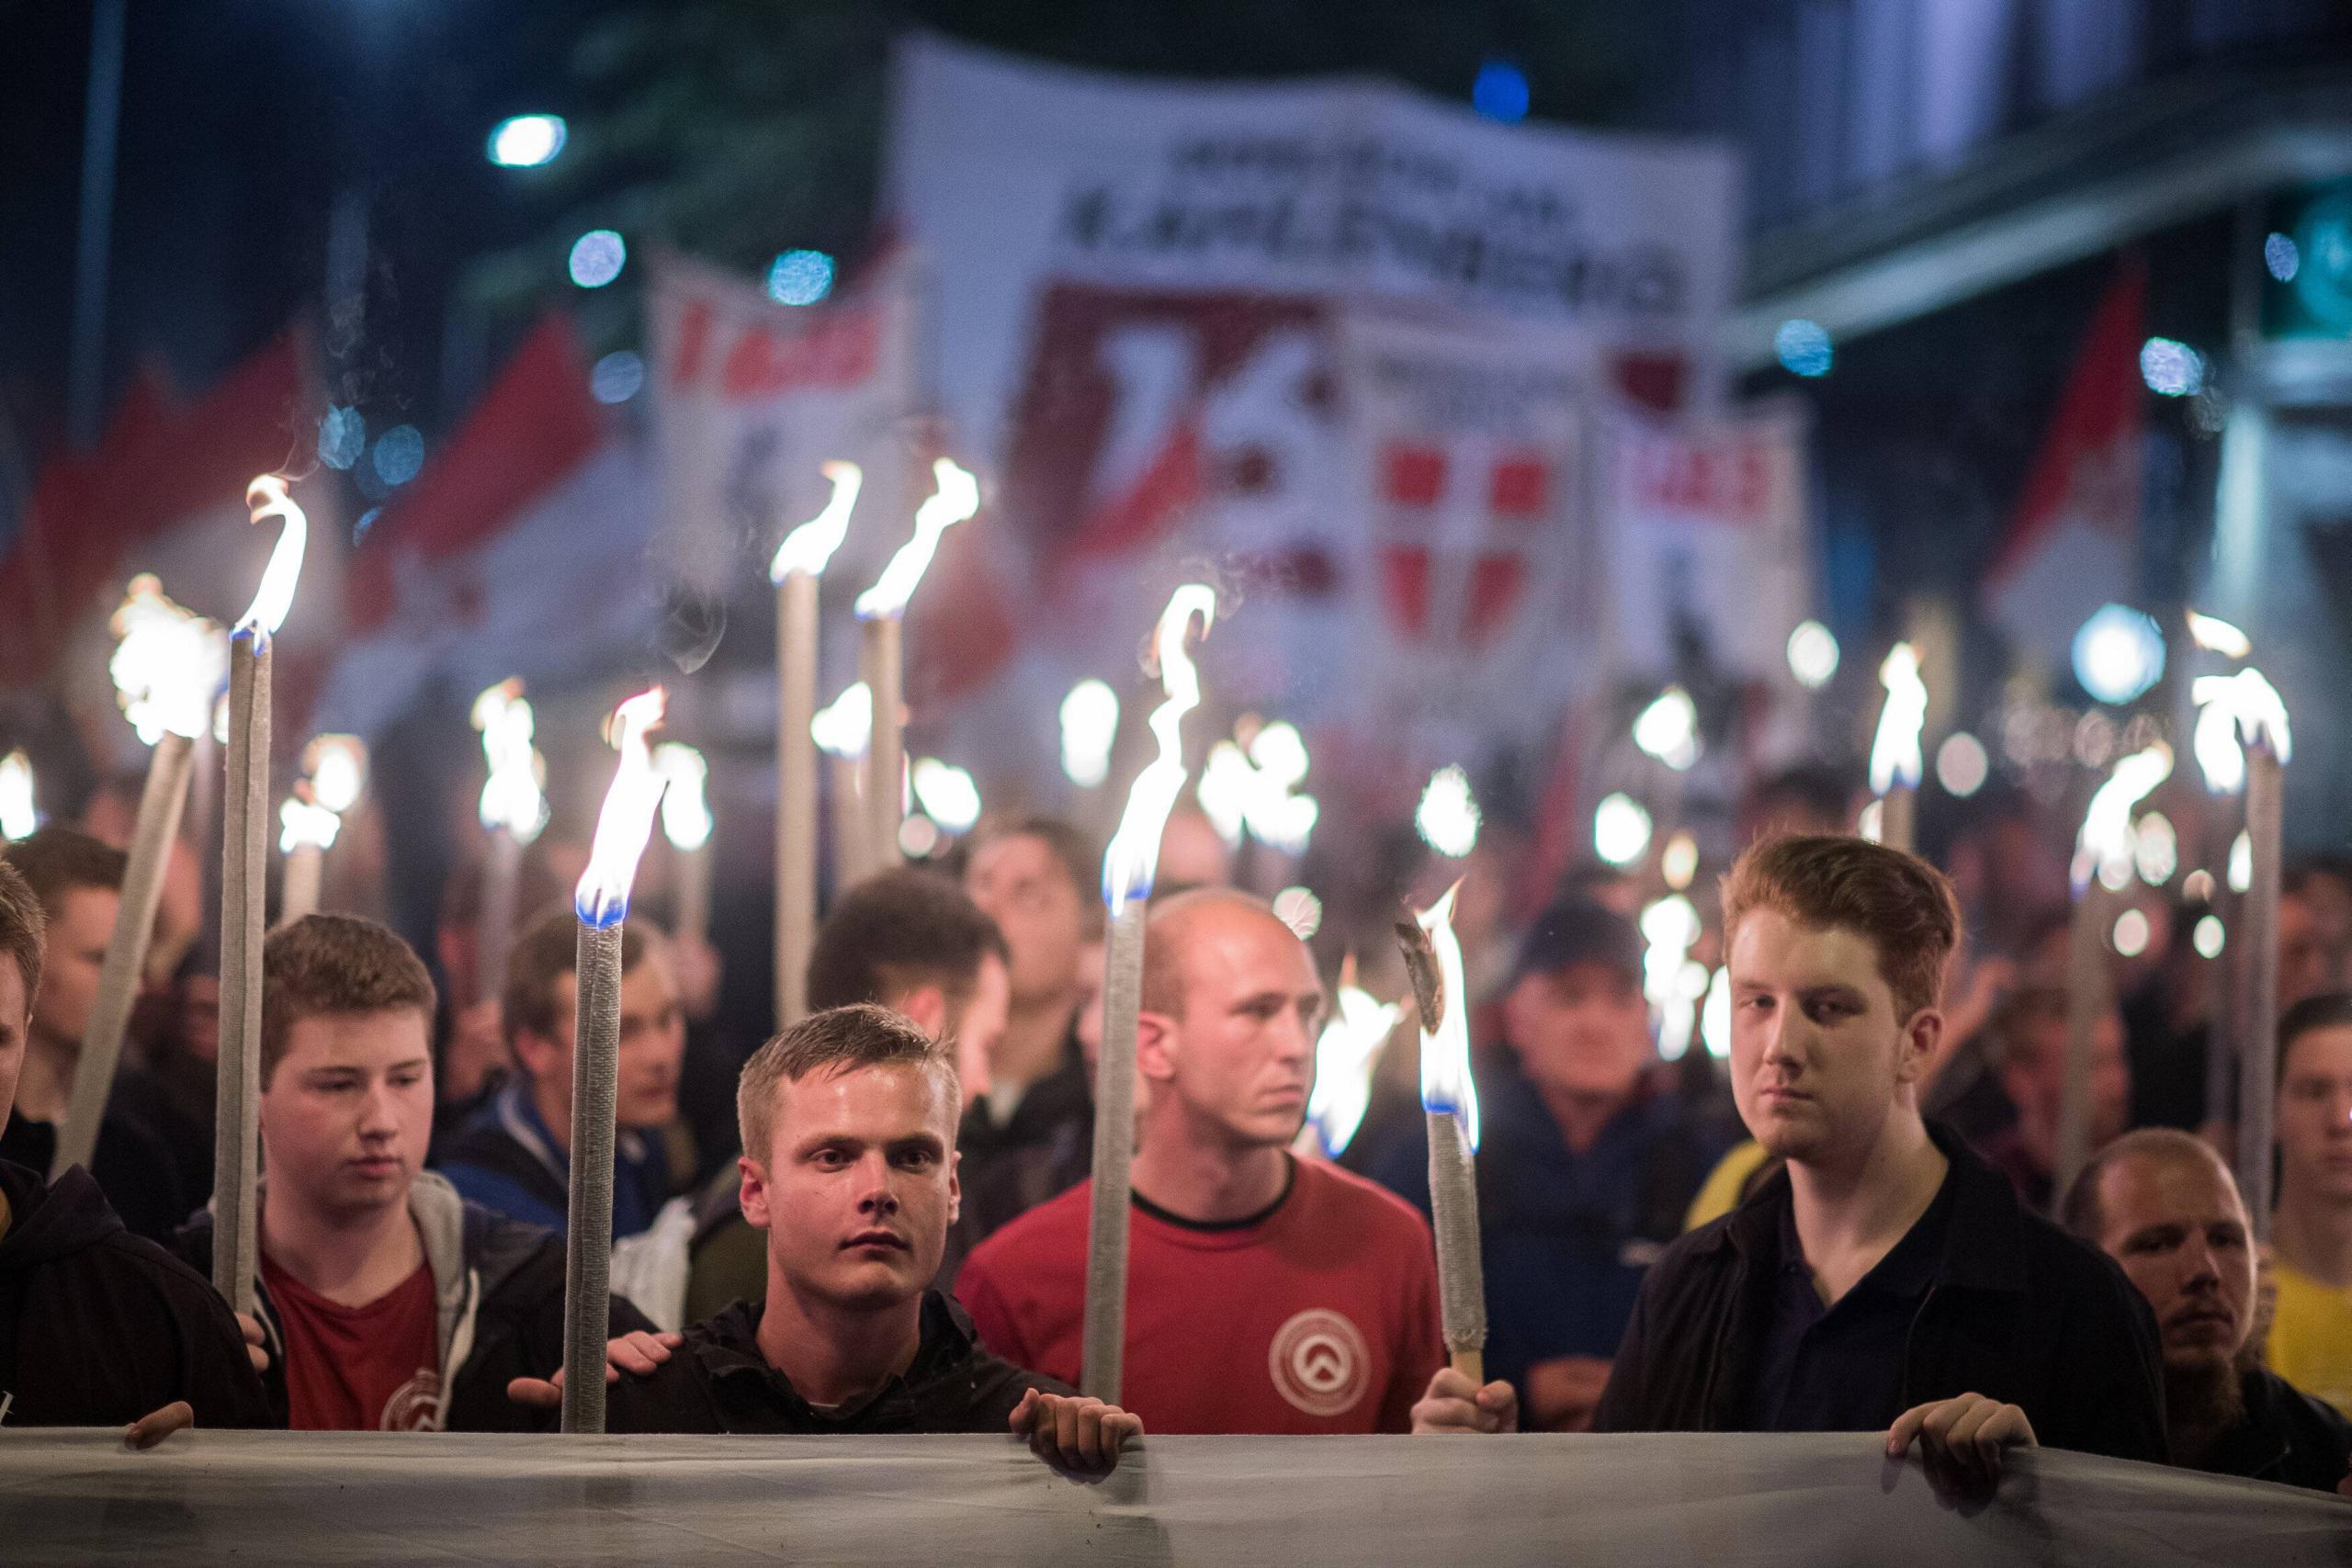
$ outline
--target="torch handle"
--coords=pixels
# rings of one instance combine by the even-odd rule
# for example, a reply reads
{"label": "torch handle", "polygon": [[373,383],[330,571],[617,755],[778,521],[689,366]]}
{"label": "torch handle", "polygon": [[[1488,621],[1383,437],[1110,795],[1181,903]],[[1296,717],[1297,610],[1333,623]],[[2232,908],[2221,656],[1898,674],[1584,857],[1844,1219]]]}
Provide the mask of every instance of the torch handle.
{"label": "torch handle", "polygon": [[2065,1050],[2059,1119],[2054,1153],[2052,1203],[2062,1205],[2074,1179],[2088,1159],[2092,1039],[2109,998],[2106,922],[2112,904],[2103,886],[2094,877],[2075,900],[2069,946]]}
{"label": "torch handle", "polygon": [[808,573],[787,572],[778,592],[778,665],[779,700],[775,956],[775,1026],[780,1032],[807,1014],[807,967],[816,929],[817,875],[818,751],[810,728],[815,711],[818,641],[819,580]]}
{"label": "torch handle", "polygon": [[259,1096],[271,712],[271,659],[267,644],[243,631],[232,637],[224,808],[220,1032],[217,1066],[212,1276],[215,1290],[241,1314],[254,1311],[257,1240],[257,1104]]}
{"label": "torch handle", "polygon": [[872,723],[865,767],[866,800],[872,835],[871,867],[883,870],[899,864],[901,855],[898,836],[904,817],[903,623],[897,615],[880,615],[862,622],[861,665],[872,697]]}
{"label": "torch handle", "polygon": [[1467,1378],[1475,1385],[1483,1387],[1486,1381],[1482,1348],[1452,1348],[1450,1352],[1450,1365],[1453,1371]]}
{"label": "torch handle", "polygon": [[192,772],[193,741],[166,731],[152,752],[116,916],[77,1062],[67,1109],[50,1173],[52,1182],[73,1165],[89,1163],[112,1087],[130,1016],[139,992],[172,844],[177,838]]}
{"label": "torch handle", "polygon": [[318,910],[322,895],[323,850],[314,843],[300,843],[287,853],[282,876],[279,926],[289,925]]}
{"label": "torch handle", "polygon": [[1425,1112],[1429,1141],[1430,1193],[1440,1289],[1441,1319],[1444,1341],[1454,1357],[1481,1354],[1487,1334],[1475,1156],[1461,1120],[1448,1111]]}
{"label": "torch handle", "polygon": [[1082,1348],[1081,1393],[1117,1404],[1123,1382],[1124,1332],[1130,1225],[1131,1176],[1135,1128],[1134,1088],[1147,906],[1138,898],[1128,903],[1113,919],[1106,945],[1105,1014],[1099,1060]]}
{"label": "torch handle", "polygon": [[2278,941],[2283,824],[2283,770],[2278,756],[2265,744],[2246,749],[2245,817],[2251,860],[2249,886],[2233,941],[2244,942],[2245,953],[2245,1041],[2240,1062],[2237,1178],[2258,1242],[2269,1239],[2273,1190],[2276,1071],[2279,1012]]}
{"label": "torch handle", "polygon": [[517,909],[523,845],[507,828],[491,829],[476,934],[476,1003],[502,1000]]}
{"label": "torch handle", "polygon": [[577,997],[566,1248],[565,1340],[561,1430],[566,1433],[602,1433],[605,1416],[605,1351],[610,1326],[609,1297],[622,945],[622,926],[617,922],[606,927],[579,926],[576,952]]}

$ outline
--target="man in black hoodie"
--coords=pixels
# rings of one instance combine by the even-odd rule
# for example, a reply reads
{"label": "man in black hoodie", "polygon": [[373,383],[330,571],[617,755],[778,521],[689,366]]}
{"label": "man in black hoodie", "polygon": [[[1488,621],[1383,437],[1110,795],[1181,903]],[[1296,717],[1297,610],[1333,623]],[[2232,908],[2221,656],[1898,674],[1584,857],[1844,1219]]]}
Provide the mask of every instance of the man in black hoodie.
{"label": "man in black hoodie", "polygon": [[[274,1425],[234,1319],[204,1279],[152,1244],[130,1235],[85,1169],[74,1166],[51,1187],[35,1170],[0,1160],[0,1424],[86,1426],[141,1422],[179,1401],[205,1427],[250,1427]],[[44,919],[35,897],[18,873],[0,863],[0,1124],[12,1100],[41,973]]]}

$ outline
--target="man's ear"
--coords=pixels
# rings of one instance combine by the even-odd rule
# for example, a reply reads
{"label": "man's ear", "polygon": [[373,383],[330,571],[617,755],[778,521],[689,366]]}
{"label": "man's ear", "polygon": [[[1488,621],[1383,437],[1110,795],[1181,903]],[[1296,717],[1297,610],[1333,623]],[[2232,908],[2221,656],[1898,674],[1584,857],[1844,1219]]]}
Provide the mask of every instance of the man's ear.
{"label": "man's ear", "polygon": [[1136,1033],[1136,1067],[1140,1076],[1151,1081],[1167,1081],[1172,1078],[1175,1069],[1177,1025],[1174,1020],[1162,1013],[1144,1011],[1138,1013]]}
{"label": "man's ear", "polygon": [[570,1064],[571,1050],[528,1029],[518,1029],[514,1032],[510,1047],[514,1059],[534,1080],[543,1081],[566,1076],[564,1070]]}
{"label": "man's ear", "polygon": [[1915,1084],[1924,1080],[1939,1065],[1945,1019],[1939,1009],[1926,1008],[1916,1013],[1905,1026],[1897,1068],[1898,1083]]}
{"label": "man's ear", "polygon": [[737,1162],[740,1177],[740,1209],[745,1220],[755,1228],[765,1230],[770,1224],[769,1204],[769,1186],[766,1174],[762,1164],[747,1156],[740,1156]]}
{"label": "man's ear", "polygon": [[895,1010],[912,1021],[927,1035],[935,1040],[941,1037],[948,1022],[948,1007],[944,988],[936,984],[923,984],[909,993],[896,1004]]}
{"label": "man's ear", "polygon": [[960,1216],[960,1203],[961,1196],[960,1173],[961,1151],[951,1151],[949,1161],[950,1172],[947,1193],[946,1224],[951,1228],[957,1223]]}

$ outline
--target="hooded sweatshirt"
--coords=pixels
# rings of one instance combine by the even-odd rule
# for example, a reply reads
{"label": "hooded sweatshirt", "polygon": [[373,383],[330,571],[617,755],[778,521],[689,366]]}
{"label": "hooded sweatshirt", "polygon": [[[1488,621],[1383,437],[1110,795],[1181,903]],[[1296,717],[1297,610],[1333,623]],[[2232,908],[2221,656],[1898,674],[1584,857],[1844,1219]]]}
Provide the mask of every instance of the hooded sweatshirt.
{"label": "hooded sweatshirt", "polygon": [[[456,1431],[529,1431],[537,1429],[537,1413],[509,1402],[505,1387],[515,1377],[548,1378],[562,1363],[565,1271],[563,1238],[550,1231],[515,1222],[460,1198],[446,1180],[428,1171],[418,1173],[410,1189],[409,1206],[435,1283],[442,1404],[429,1427]],[[257,1269],[256,1301],[272,1361],[265,1381],[276,1425],[286,1425],[288,1408],[282,1325]],[[213,1237],[213,1213],[201,1212],[178,1234],[177,1250],[191,1265],[209,1270]],[[611,1299],[611,1336],[652,1326],[624,1300]]]}
{"label": "hooded sweatshirt", "polygon": [[109,1426],[127,1424],[175,1400],[188,1401],[201,1427],[260,1427],[277,1426],[233,1316],[203,1277],[149,1241],[130,1235],[85,1169],[74,1166],[51,1187],[27,1168],[0,1160],[0,1191],[8,1215],[0,1245],[0,1419],[9,1425]]}

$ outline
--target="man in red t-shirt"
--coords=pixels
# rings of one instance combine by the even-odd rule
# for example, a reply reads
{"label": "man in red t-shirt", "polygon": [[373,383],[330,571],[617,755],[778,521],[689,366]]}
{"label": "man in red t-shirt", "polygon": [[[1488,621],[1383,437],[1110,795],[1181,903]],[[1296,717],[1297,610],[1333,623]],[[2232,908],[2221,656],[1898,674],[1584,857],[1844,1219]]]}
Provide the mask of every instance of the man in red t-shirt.
{"label": "man in red t-shirt", "polygon": [[[1335,1434],[1408,1431],[1411,1407],[1443,1360],[1431,1238],[1425,1220],[1404,1201],[1336,1167],[1296,1159],[1287,1149],[1304,1120],[1323,996],[1314,965],[1301,941],[1259,900],[1227,889],[1204,889],[1167,899],[1149,918],[1136,1048],[1140,1111],[1128,1277],[1123,1404],[1157,1432]],[[1080,1374],[1091,1181],[1010,1224],[970,1255],[956,1288],[985,1344],[1017,1363],[1071,1382]]]}

